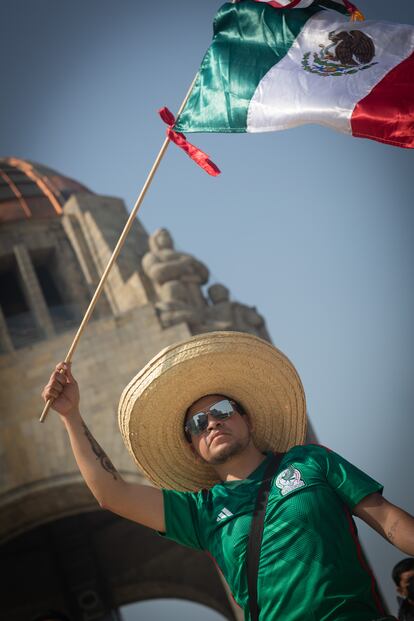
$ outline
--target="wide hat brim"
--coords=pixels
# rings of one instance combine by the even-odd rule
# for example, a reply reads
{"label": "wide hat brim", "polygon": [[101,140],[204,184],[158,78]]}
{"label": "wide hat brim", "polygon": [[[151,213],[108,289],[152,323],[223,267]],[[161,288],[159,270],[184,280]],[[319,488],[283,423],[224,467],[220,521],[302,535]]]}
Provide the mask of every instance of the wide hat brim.
{"label": "wide hat brim", "polygon": [[123,439],[137,465],[156,487],[185,491],[193,491],[213,486],[219,479],[211,466],[196,460],[184,433],[184,419],[187,409],[202,396],[213,394],[225,395],[239,402],[252,420],[254,444],[262,451],[286,451],[294,445],[303,443],[306,435],[306,408],[304,391],[298,374],[289,359],[279,350],[267,342],[250,334],[235,332],[213,332],[195,336],[185,341],[165,348],[148,363],[131,381],[123,391],[119,406],[119,424]]}

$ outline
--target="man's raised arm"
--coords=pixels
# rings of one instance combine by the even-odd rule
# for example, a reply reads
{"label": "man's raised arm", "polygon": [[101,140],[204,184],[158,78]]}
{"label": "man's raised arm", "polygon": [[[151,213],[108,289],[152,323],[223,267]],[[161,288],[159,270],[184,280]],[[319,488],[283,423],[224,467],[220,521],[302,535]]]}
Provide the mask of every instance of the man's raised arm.
{"label": "man's raised arm", "polygon": [[82,419],[79,408],[80,395],[78,385],[71,372],[70,365],[63,362],[57,365],[42,393],[44,400],[53,399],[52,408],[59,413],[68,433],[74,455],[80,471],[87,485],[97,500],[101,507],[156,530],[165,531],[163,496],[160,490],[144,485],[127,483],[119,474]]}

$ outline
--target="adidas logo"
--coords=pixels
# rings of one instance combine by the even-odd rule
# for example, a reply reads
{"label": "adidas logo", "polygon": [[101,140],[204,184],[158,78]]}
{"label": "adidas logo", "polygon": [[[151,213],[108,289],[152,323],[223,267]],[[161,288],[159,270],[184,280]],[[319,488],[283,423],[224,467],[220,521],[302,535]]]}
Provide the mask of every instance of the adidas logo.
{"label": "adidas logo", "polygon": [[233,515],[233,513],[226,508],[223,508],[219,514],[216,521],[218,522]]}

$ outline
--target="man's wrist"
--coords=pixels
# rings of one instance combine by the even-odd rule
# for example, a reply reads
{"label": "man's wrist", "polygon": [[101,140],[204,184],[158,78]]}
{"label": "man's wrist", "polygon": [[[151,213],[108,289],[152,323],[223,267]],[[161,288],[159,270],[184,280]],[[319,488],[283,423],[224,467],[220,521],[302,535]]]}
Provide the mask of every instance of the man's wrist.
{"label": "man's wrist", "polygon": [[77,406],[78,407],[74,408],[63,415],[60,415],[62,421],[66,427],[70,427],[74,424],[80,424],[78,423],[83,421],[81,416],[79,407]]}

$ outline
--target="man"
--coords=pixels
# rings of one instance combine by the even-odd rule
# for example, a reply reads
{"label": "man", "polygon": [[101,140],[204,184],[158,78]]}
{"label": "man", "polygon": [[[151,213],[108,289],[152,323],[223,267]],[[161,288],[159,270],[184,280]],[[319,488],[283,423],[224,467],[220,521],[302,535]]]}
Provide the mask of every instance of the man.
{"label": "man", "polygon": [[363,559],[351,514],[357,515],[405,553],[414,554],[414,518],[381,497],[382,486],[335,453],[317,445],[302,446],[306,430],[306,408],[303,390],[298,374],[286,356],[270,344],[252,335],[233,332],[218,332],[200,335],[167,348],[154,357],[124,390],[120,404],[120,427],[125,443],[142,471],[160,489],[124,482],[93,437],[79,414],[79,390],[68,365],[58,365],[43,393],[44,400],[51,398],[67,429],[77,462],[86,482],[102,507],[145,525],[184,545],[208,551],[214,558],[227,580],[235,598],[249,620],[249,602],[245,564],[247,541],[257,493],[272,452],[284,453],[270,489],[261,548],[257,585],[260,621],[372,621],[384,617],[373,578]]}
{"label": "man", "polygon": [[399,597],[397,597],[399,605],[399,610],[398,617],[400,621],[414,621],[414,558],[404,558],[394,566],[392,573],[392,577],[396,585],[396,589]]}

